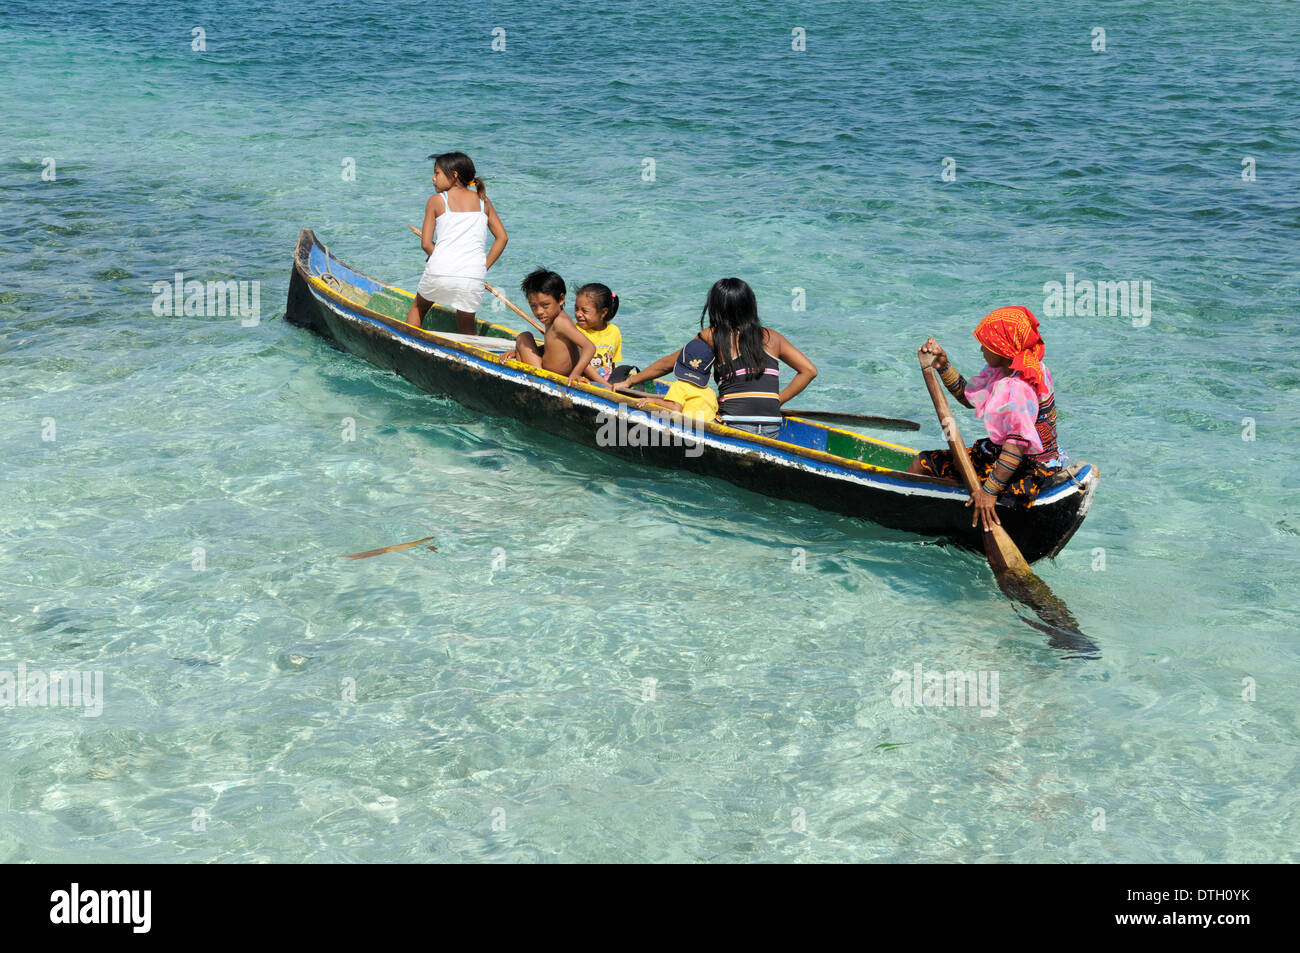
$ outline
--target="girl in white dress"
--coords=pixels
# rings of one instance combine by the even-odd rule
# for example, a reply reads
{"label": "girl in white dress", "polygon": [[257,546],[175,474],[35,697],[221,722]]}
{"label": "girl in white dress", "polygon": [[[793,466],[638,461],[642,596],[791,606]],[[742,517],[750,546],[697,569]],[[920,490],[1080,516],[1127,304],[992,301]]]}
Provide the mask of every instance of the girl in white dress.
{"label": "girl in white dress", "polygon": [[[487,199],[483,180],[477,177],[473,163],[465,153],[453,152],[429,156],[435,161],[433,181],[437,193],[427,201],[421,234],[422,246],[429,257],[417,288],[417,294],[405,320],[420,328],[425,314],[433,303],[456,310],[458,334],[474,334],[476,330],[475,314],[481,304],[487,271],[502,253],[508,240],[505,229],[491,201]],[[485,252],[486,236],[491,231],[493,244]]]}

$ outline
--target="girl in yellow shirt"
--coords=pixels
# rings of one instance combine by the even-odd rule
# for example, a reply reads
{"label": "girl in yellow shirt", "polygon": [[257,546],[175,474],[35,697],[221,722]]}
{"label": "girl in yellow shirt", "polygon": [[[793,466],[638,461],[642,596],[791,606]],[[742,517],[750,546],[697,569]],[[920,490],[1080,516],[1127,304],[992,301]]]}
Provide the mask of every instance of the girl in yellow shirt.
{"label": "girl in yellow shirt", "polygon": [[589,283],[579,288],[575,297],[574,318],[580,331],[596,345],[596,352],[584,374],[586,378],[600,385],[608,386],[611,378],[622,359],[622,340],[620,330],[611,323],[619,308],[619,298],[605,284]]}

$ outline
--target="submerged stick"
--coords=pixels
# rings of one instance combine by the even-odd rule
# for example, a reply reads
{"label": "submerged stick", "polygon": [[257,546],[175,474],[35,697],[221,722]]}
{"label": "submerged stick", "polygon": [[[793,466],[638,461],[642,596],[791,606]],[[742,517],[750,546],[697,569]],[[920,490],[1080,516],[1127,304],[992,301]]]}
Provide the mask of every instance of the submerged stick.
{"label": "submerged stick", "polygon": [[[427,537],[414,541],[396,544],[381,548],[363,552],[350,554],[341,554],[342,558],[357,559],[367,558],[391,552],[399,551],[411,548],[430,541],[435,537]],[[431,550],[436,547],[430,547]]]}

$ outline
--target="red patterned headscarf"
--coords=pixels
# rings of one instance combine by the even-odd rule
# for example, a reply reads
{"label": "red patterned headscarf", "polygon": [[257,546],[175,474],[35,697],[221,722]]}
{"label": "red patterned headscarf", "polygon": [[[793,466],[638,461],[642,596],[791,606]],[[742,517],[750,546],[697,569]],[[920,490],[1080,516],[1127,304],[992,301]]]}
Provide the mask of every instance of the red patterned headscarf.
{"label": "red patterned headscarf", "polygon": [[993,352],[1012,360],[1011,369],[1020,373],[1021,377],[1034,388],[1040,398],[1047,396],[1047,386],[1041,373],[1041,362],[1045,355],[1045,344],[1040,334],[1038,321],[1028,309],[1020,306],[996,308],[983,319],[973,333],[979,343]]}

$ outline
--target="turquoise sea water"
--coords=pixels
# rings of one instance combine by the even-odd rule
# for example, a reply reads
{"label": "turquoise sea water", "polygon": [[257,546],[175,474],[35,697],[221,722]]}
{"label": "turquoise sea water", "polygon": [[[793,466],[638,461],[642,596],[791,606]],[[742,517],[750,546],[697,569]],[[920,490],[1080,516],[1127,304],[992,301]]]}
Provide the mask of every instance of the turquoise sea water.
{"label": "turquoise sea water", "polygon": [[[1294,3],[834,3],[656,8],[616,4],[503,4],[450,18],[434,4],[227,7],[219,4],[12,6],[0,13],[0,669],[102,671],[102,715],[52,708],[0,709],[0,858],[8,861],[663,860],[690,861],[1294,861],[1300,664],[1296,651],[1300,409],[1296,321],[1300,226],[1300,20]],[[815,359],[822,373],[800,404],[924,420],[912,446],[941,446],[914,349],[933,333],[968,373],[979,368],[971,328],[994,305],[1022,302],[1042,317],[1067,451],[1103,471],[1095,508],[1064,554],[1037,568],[1102,650],[1092,661],[1064,656],[1019,620],[978,555],[682,474],[638,468],[430,396],[282,321],[291,250],[304,225],[358,269],[413,287],[423,260],[410,232],[429,193],[427,153],[456,148],[472,154],[511,235],[493,283],[509,289],[536,263],[617,289],[628,356],[642,364],[687,340],[711,282],[734,273],[754,285],[763,317]],[[185,277],[260,282],[260,321],[154,315],[152,283]],[[892,674],[917,666],[997,674],[998,712],[894,705]],[[1045,316],[1043,284],[1067,278],[1151,282],[1151,318]],[[428,536],[436,544],[354,562],[339,556]]]}

